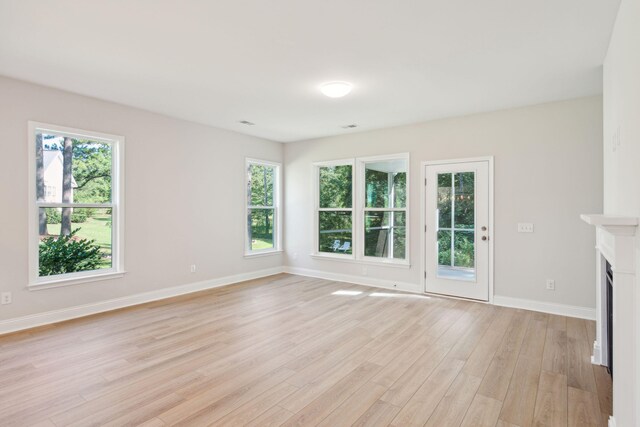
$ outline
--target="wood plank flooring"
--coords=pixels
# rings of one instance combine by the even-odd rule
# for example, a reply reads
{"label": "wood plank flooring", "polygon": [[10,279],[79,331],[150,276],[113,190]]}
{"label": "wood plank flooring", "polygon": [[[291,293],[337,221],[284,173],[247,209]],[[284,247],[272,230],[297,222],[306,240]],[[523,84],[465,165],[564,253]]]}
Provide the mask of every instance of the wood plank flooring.
{"label": "wood plank flooring", "polygon": [[611,410],[611,381],[604,368],[589,364],[594,322],[459,300],[400,293],[337,282],[283,274],[261,279],[0,337],[0,426],[156,426],[173,425],[196,426],[350,426],[605,426]]}

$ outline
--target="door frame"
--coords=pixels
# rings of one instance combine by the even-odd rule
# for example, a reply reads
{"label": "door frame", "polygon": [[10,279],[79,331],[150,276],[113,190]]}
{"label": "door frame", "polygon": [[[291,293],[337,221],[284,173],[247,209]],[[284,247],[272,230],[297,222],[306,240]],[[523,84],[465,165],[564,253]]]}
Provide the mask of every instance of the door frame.
{"label": "door frame", "polygon": [[494,297],[494,156],[481,156],[481,157],[450,159],[423,161],[420,164],[421,185],[420,204],[420,230],[422,230],[420,239],[421,251],[420,265],[421,267],[420,280],[422,292],[428,294],[426,290],[426,167],[436,165],[453,164],[484,161],[488,161],[488,185],[489,195],[488,206],[489,210],[488,215],[489,240],[488,267],[488,295],[488,303],[493,305]]}

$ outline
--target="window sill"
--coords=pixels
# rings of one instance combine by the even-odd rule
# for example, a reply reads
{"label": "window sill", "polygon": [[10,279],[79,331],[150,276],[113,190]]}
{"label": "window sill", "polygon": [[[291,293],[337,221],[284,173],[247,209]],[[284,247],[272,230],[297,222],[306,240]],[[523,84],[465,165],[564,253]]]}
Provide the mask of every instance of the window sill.
{"label": "window sill", "polygon": [[353,256],[348,256],[330,255],[332,254],[325,255],[317,253],[310,254],[311,258],[322,260],[326,260],[359,264],[372,265],[377,266],[397,268],[404,268],[408,269],[411,268],[411,263],[404,261],[374,260],[375,259],[357,259]]}
{"label": "window sill", "polygon": [[115,279],[123,277],[126,273],[126,271],[122,271],[118,272],[113,272],[97,274],[82,277],[64,278],[55,279],[39,282],[31,283],[27,286],[30,291],[34,291],[76,285],[85,283],[101,281]]}
{"label": "window sill", "polygon": [[252,252],[243,254],[245,258],[250,258],[267,256],[278,255],[283,253],[283,250],[266,250],[268,251]]}

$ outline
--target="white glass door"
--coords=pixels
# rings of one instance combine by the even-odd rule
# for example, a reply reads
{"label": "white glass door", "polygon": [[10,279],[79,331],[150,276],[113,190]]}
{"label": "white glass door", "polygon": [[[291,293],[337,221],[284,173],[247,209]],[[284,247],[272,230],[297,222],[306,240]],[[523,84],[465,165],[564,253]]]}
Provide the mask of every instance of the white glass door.
{"label": "white glass door", "polygon": [[428,165],[426,167],[426,247],[426,292],[436,293],[487,301],[489,294],[489,189],[488,161]]}

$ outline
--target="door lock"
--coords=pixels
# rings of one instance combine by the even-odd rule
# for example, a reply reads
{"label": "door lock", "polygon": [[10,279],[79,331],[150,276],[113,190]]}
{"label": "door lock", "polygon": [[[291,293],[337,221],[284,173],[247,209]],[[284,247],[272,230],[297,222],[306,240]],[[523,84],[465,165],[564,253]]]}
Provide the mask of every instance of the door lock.
{"label": "door lock", "polygon": [[482,236],[481,240],[482,239],[484,241],[488,240],[488,237],[486,236]]}
{"label": "door lock", "polygon": [[487,229],[487,227],[486,226],[482,226],[481,229],[482,231],[486,231]]}

